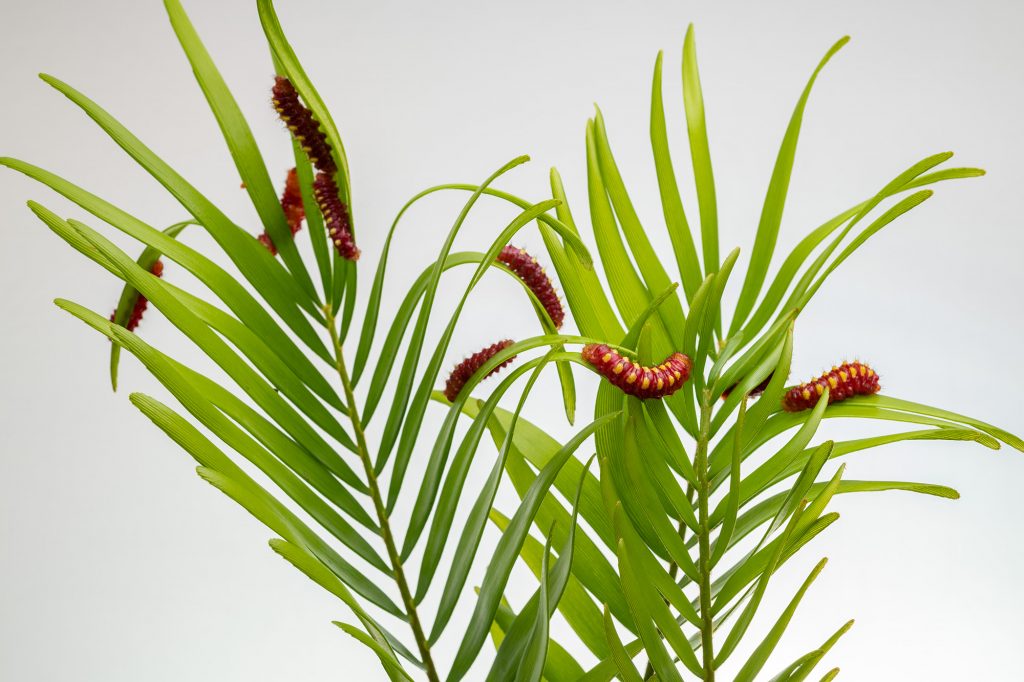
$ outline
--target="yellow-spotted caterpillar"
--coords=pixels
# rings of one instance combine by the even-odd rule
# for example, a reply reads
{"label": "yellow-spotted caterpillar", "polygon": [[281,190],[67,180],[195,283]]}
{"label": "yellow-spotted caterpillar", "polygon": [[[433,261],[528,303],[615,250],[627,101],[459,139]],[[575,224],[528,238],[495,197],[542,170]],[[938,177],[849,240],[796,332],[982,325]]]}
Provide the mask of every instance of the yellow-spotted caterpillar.
{"label": "yellow-spotted caterpillar", "polygon": [[856,395],[870,395],[880,391],[879,378],[876,372],[866,364],[856,361],[841,364],[824,373],[816,379],[789,389],[782,398],[782,407],[789,412],[796,412],[813,408],[827,386],[829,390],[828,403],[838,402]]}
{"label": "yellow-spotted caterpillar", "polygon": [[[285,186],[280,199],[281,206],[293,237],[301,228],[306,215],[299,186],[296,168],[291,168],[286,177]],[[257,239],[269,250],[272,255],[277,255],[277,248],[268,233],[264,232]]]}
{"label": "yellow-spotted caterpillar", "polygon": [[564,320],[564,310],[551,280],[536,259],[523,249],[507,244],[496,259],[506,266],[520,278],[533,293],[549,315],[556,329],[560,329]]}
{"label": "yellow-spotted caterpillar", "polygon": [[360,252],[355,244],[351,229],[351,224],[347,206],[339,197],[338,187],[331,174],[324,172],[319,172],[314,180],[313,187],[314,196],[324,218],[326,228],[330,239],[337,251],[343,258],[354,261],[359,259]]}
{"label": "yellow-spotted caterpillar", "polygon": [[[148,306],[148,300],[140,293],[136,292],[136,297],[128,318],[124,326],[127,330],[132,331],[137,328]],[[162,277],[163,265],[162,261],[157,259],[150,268],[150,272],[157,277]],[[116,310],[110,314],[110,321],[114,323],[116,316]]]}
{"label": "yellow-spotted caterpillar", "polygon": [[[501,351],[512,345],[513,341],[509,339],[504,339],[484,348],[465,359],[456,366],[448,377],[444,391],[445,396],[451,403],[458,397],[468,380],[488,361]],[[516,356],[512,356],[490,371],[484,378],[488,377],[498,372],[506,366],[513,362]]]}
{"label": "yellow-spotted caterpillar", "polygon": [[612,384],[627,394],[642,399],[664,398],[673,394],[689,379],[692,367],[692,361],[686,354],[674,353],[657,366],[645,367],[634,361],[624,357],[605,344],[587,344],[582,351],[582,357]]}
{"label": "yellow-spotted caterpillar", "polygon": [[333,174],[337,168],[331,152],[331,148],[324,133],[310,111],[301,102],[298,94],[291,82],[286,78],[277,75],[272,91],[272,101],[275,109],[294,137],[308,155],[313,165],[320,171]]}

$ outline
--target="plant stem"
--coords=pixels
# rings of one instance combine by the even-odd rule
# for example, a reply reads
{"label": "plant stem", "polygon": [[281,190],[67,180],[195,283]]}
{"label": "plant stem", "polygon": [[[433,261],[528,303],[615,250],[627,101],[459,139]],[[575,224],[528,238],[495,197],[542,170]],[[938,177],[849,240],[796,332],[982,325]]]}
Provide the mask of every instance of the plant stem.
{"label": "plant stem", "polygon": [[713,682],[715,677],[713,644],[712,640],[714,628],[713,616],[711,610],[711,590],[709,506],[710,486],[708,466],[708,447],[710,435],[711,393],[710,389],[704,389],[701,400],[699,433],[696,448],[694,465],[698,482],[697,497],[699,509],[698,528],[699,557],[698,572],[700,580],[699,591],[699,599],[701,623],[701,644],[705,682]]}
{"label": "plant stem", "polygon": [[382,497],[367,444],[351,382],[344,359],[341,345],[330,304],[324,310],[336,358],[336,366],[345,395],[348,412],[356,437],[357,449],[365,471],[370,495],[373,501],[382,535],[385,543],[392,569],[392,575],[399,588],[410,624],[429,680],[433,682],[439,682],[439,677],[433,662],[429,643],[426,637],[417,612],[416,606],[405,575],[401,559],[390,527],[389,516]]}

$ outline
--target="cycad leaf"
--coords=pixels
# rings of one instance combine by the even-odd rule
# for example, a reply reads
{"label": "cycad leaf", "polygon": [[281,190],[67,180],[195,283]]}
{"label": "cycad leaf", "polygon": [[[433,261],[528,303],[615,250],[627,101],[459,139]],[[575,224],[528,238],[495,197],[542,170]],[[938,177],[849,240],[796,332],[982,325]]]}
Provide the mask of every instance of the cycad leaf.
{"label": "cycad leaf", "polygon": [[761,670],[783,634],[804,595],[811,584],[824,568],[828,559],[822,559],[814,568],[804,582],[772,628],[738,672],[736,678],[736,682],[751,682]]}
{"label": "cycad leaf", "polygon": [[263,159],[251,130],[235,100],[178,0],[165,0],[165,5],[173,28],[191,64],[196,78],[219,125],[243,184],[266,230],[291,273],[310,299],[315,301],[317,297],[312,282],[296,247],[289,227]]}
{"label": "cycad leaf", "polygon": [[778,236],[794,163],[799,135],[806,105],[817,76],[834,54],[849,41],[848,35],[836,42],[819,62],[801,96],[792,115],[782,142],[772,174],[751,253],[749,268],[737,303],[729,334],[730,336],[739,329],[749,314],[760,292],[773,256]]}
{"label": "cycad leaf", "polygon": [[659,51],[654,70],[651,107],[650,134],[662,206],[668,233],[670,237],[687,301],[692,299],[702,279],[700,266],[691,230],[686,218],[678,187],[669,149],[662,93],[662,52]]}
{"label": "cycad leaf", "polygon": [[319,311],[279,262],[254,238],[232,222],[212,203],[107,112],[75,89],[53,77],[42,75],[43,79],[81,108],[117,143],[173,195],[214,238],[243,274],[285,322],[313,351],[326,356],[326,349],[307,319],[296,306],[300,306],[315,317],[319,317]]}
{"label": "cycad leaf", "polygon": [[513,518],[508,530],[502,535],[482,582],[480,595],[461,643],[456,654],[448,679],[454,681],[462,678],[476,657],[485,638],[513,564],[521,549],[523,540],[536,513],[560,469],[576,449],[603,424],[617,418],[618,414],[612,414],[596,419],[575,435],[538,475]]}
{"label": "cycad leaf", "polygon": [[693,24],[688,27],[684,43],[682,69],[683,99],[700,215],[701,239],[704,269],[705,274],[718,271],[719,261],[717,201],[709,147],[704,104],[697,61]]}
{"label": "cycad leaf", "polygon": [[[123,289],[114,314],[113,322],[121,326],[125,326],[139,297],[138,291],[126,284]],[[143,270],[151,270],[162,254],[157,250],[147,246],[140,255],[136,262]],[[120,347],[116,344],[112,344],[109,367],[112,389],[116,392]],[[174,238],[187,226],[197,224],[191,220],[173,224],[163,231],[166,236]]]}

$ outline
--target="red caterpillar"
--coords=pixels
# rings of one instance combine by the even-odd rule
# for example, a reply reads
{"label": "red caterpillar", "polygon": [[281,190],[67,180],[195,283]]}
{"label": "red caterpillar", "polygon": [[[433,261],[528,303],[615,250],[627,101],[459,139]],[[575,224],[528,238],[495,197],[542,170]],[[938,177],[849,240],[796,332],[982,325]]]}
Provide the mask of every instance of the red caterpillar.
{"label": "red caterpillar", "polygon": [[[482,366],[499,352],[514,344],[512,340],[506,339],[488,346],[465,359],[454,368],[447,380],[444,391],[444,395],[450,402],[454,402],[467,382]],[[506,366],[513,362],[516,356],[512,356],[490,371],[484,378],[488,377],[498,372]]]}
{"label": "red caterpillar", "polygon": [[605,344],[587,344],[582,351],[582,357],[612,384],[627,394],[642,399],[664,398],[673,394],[689,379],[692,367],[691,359],[687,355],[680,353],[673,353],[660,364],[653,367],[645,367],[623,356]]}
{"label": "red caterpillar", "polygon": [[281,76],[277,76],[272,91],[272,102],[281,119],[287,126],[309,157],[314,166],[320,171],[333,174],[337,169],[329,144],[324,133],[310,111],[301,102],[298,94],[289,80]]}
{"label": "red caterpillar", "polygon": [[[148,299],[138,292],[128,319],[124,326],[128,331],[132,331],[137,328],[148,306]],[[151,267],[150,272],[157,277],[162,277],[163,265],[162,261],[158,259]],[[110,321],[114,323],[116,316],[116,310],[110,314]]]}
{"label": "red caterpillar", "polygon": [[[298,182],[296,168],[291,168],[287,175],[284,189],[280,200],[282,209],[293,236],[301,229],[302,223],[305,218],[305,211]],[[272,255],[277,255],[277,249],[268,233],[264,232],[257,239],[269,250]]]}
{"label": "red caterpillar", "polygon": [[824,391],[825,387],[829,388],[829,404],[840,401],[856,395],[868,395],[876,393],[880,390],[878,374],[865,363],[856,362],[844,363],[823,374],[815,380],[790,388],[783,397],[782,404],[783,409],[789,412],[796,412],[813,408]]}
{"label": "red caterpillar", "polygon": [[321,171],[316,177],[313,184],[313,193],[324,219],[328,234],[338,253],[345,259],[354,261],[359,259],[360,251],[356,246],[351,231],[351,225],[347,206],[339,199],[339,191],[332,175]]}
{"label": "red caterpillar", "polygon": [[496,259],[505,265],[517,275],[531,290],[549,315],[556,329],[560,329],[564,320],[564,311],[562,305],[550,279],[535,258],[522,248],[506,245]]}

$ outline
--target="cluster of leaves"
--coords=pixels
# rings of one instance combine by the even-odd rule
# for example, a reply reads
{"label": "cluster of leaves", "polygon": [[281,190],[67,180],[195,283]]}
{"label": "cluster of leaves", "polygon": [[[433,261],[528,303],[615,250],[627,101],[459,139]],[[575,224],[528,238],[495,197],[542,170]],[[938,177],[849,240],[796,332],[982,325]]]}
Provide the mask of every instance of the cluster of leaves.
{"label": "cluster of leaves", "polygon": [[[312,276],[295,243],[252,131],[177,0],[165,0],[171,22],[216,119],[265,232],[280,251],[276,258],[99,105],[55,77],[42,78],[78,106],[181,204],[191,218],[161,231],[53,173],[12,158],[0,162],[37,180],[146,247],[135,260],[92,227],[30,202],[31,210],[60,238],[126,284],[113,320],[65,299],[56,304],[112,341],[111,381],[122,347],[139,360],[179,402],[183,412],[147,395],[132,393],[131,402],[198,462],[198,473],[275,532],[272,548],[345,604],[359,622],[337,624],[375,652],[389,678],[463,679],[492,635],[495,645],[488,680],[715,679],[715,670],[739,650],[773,574],[838,516],[825,510],[833,495],[896,489],[954,498],[952,489],[923,483],[844,480],[842,467],[818,481],[829,460],[903,440],[968,440],[996,449],[1001,441],[1024,450],[1024,441],[975,419],[888,396],[860,397],[829,405],[827,391],[812,410],[792,414],[779,409],[792,361],[794,321],[833,271],[873,234],[929,197],[934,182],[981,175],[972,168],[937,168],[952,155],[936,154],[916,163],[869,197],[810,232],[782,261],[769,281],[803,114],[815,77],[845,39],[828,51],[798,101],[776,162],[735,309],[728,316],[721,303],[740,251],[720,257],[715,192],[692,29],[685,41],[682,68],[683,99],[698,202],[699,230],[690,230],[670,158],[659,55],[653,75],[651,137],[665,221],[676,263],[659,261],[618,172],[600,112],[586,126],[587,187],[592,230],[605,285],[573,220],[560,177],[551,171],[552,198],[535,204],[498,190],[495,181],[527,159],[513,159],[478,185],[450,184],[429,188],[412,198],[395,219],[379,259],[366,310],[356,316],[357,266],[331,249],[312,192],[313,170],[300,145],[293,148],[316,271]],[[543,369],[554,364],[570,424],[577,408],[572,364],[593,370],[571,346],[606,342],[646,363],[679,350],[693,359],[693,379],[667,399],[639,401],[600,381],[591,421],[562,443],[520,416]],[[497,352],[450,402],[435,390],[467,297],[491,267],[517,281],[537,312],[540,333]],[[408,206],[434,193],[453,190],[470,193],[443,243],[395,310],[381,312],[390,246]],[[497,257],[518,231],[537,223],[579,334],[560,334],[544,305]],[[348,162],[335,124],[283,33],[270,0],[256,2],[275,70],[289,79],[319,122],[333,151],[340,200],[352,207]],[[220,383],[156,348],[123,326],[135,296],[143,296],[216,364],[233,386]],[[484,196],[512,203],[520,211],[483,252],[454,252],[453,244],[472,207]],[[923,427],[853,441],[814,443],[822,419],[869,419]],[[438,339],[426,339],[440,280],[449,268],[474,266],[469,283]],[[822,561],[738,669],[738,681],[758,677]],[[207,230],[245,282],[177,238],[187,224]],[[162,256],[195,276],[217,300],[208,300],[152,275],[152,264]],[[537,590],[517,614],[504,597],[515,562],[523,561],[537,578]],[[443,666],[431,654],[461,602],[469,613],[453,659]],[[848,624],[772,679],[805,680]],[[475,496],[465,486],[476,454],[488,436],[499,453]],[[499,537],[471,603],[466,598],[479,546],[489,526]],[[549,637],[549,622],[557,609],[587,650],[572,652]],[[521,358],[484,399],[470,397],[483,376],[516,354]],[[501,481],[509,480],[521,501],[509,516],[494,507]],[[406,477],[414,448],[432,442],[423,477]],[[436,434],[420,433],[432,403],[446,412]],[[380,436],[371,446],[365,430],[378,411],[386,415]],[[515,410],[500,407],[504,395],[526,376]],[[415,500],[409,516],[396,524],[395,506],[402,495]],[[593,437],[596,453],[588,461],[575,454]],[[430,610],[423,600],[439,581],[441,593]],[[750,392],[766,383],[762,397],[751,403]]]}

